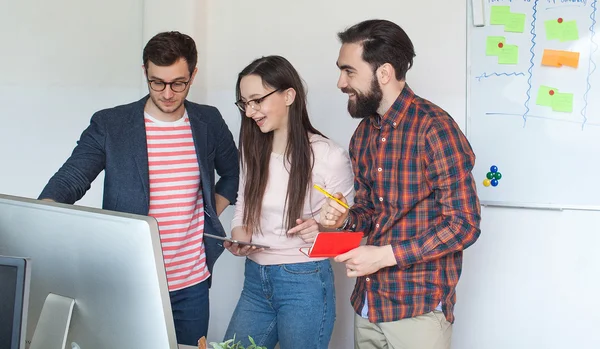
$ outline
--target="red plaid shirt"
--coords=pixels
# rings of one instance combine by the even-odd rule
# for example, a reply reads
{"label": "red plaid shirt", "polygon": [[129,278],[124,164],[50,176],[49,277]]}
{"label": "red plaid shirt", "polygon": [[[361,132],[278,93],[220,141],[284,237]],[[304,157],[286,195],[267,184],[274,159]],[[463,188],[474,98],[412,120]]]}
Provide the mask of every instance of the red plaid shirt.
{"label": "red plaid shirt", "polygon": [[350,142],[350,152],[355,178],[356,198],[350,212],[350,221],[356,231],[364,231],[367,236],[367,244],[379,246],[392,245],[398,266],[384,268],[371,275],[358,278],[351,299],[355,311],[360,314],[364,304],[365,291],[368,298],[368,317],[371,322],[388,322],[417,316],[432,311],[441,301],[443,311],[449,323],[454,321],[453,310],[456,299],[455,290],[461,271],[463,250],[475,242],[480,233],[480,207],[471,171],[474,165],[475,157],[468,141],[455,122],[445,111],[430,102],[419,97],[406,85],[388,112],[382,117],[368,117],[361,121]]}

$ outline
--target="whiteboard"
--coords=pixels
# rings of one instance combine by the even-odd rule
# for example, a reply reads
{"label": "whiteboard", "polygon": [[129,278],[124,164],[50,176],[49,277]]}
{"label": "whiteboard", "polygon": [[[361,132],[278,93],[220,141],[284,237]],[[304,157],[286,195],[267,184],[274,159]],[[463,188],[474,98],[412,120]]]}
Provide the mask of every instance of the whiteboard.
{"label": "whiteboard", "polygon": [[[600,74],[597,68],[599,55],[598,48],[597,0],[473,0],[469,9],[467,69],[467,134],[477,158],[473,173],[478,186],[478,193],[482,202],[507,204],[528,207],[596,205],[600,202],[600,187],[596,182],[600,169]],[[484,182],[492,166],[496,166],[501,175],[496,187]],[[475,26],[472,9],[483,5],[484,26]]]}

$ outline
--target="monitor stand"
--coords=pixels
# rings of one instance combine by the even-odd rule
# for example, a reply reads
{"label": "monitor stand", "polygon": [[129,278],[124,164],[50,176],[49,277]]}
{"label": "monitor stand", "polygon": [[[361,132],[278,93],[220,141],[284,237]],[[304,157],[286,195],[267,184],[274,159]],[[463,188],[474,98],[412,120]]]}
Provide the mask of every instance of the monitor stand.
{"label": "monitor stand", "polygon": [[66,342],[75,300],[73,299],[50,293],[47,297],[42,308],[41,314],[34,332],[29,349],[61,349],[65,348]]}

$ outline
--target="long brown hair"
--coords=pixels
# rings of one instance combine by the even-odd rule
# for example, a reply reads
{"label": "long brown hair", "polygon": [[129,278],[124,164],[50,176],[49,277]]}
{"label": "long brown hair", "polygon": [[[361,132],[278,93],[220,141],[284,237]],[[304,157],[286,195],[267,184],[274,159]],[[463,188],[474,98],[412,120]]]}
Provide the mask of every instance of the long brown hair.
{"label": "long brown hair", "polygon": [[[295,101],[289,106],[288,125],[288,135],[284,158],[290,164],[289,175],[285,204],[285,214],[283,224],[289,229],[296,225],[295,220],[301,217],[306,195],[309,191],[314,160],[313,152],[309,140],[309,133],[323,135],[310,124],[306,104],[306,93],[301,79],[298,73],[288,60],[280,56],[267,56],[255,60],[239,73],[236,85],[236,99],[241,100],[240,83],[243,77],[250,75],[256,75],[261,78],[264,86],[283,91],[292,87],[296,92]],[[246,181],[243,189],[244,197],[243,224],[249,232],[255,234],[261,232],[260,221],[263,199],[267,183],[269,179],[269,165],[273,144],[273,131],[266,133],[262,133],[253,120],[241,112],[241,126],[239,140],[241,168],[246,172]]]}

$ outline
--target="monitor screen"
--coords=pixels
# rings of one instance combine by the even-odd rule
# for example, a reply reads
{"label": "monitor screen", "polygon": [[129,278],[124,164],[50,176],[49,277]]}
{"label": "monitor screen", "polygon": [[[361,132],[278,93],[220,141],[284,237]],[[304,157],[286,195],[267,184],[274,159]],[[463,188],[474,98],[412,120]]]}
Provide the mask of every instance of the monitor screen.
{"label": "monitor screen", "polygon": [[177,345],[157,223],[153,218],[78,206],[53,203],[5,195],[0,195],[0,255],[15,255],[28,257],[32,263],[27,332],[27,341],[37,340],[38,321],[48,294],[53,294],[73,299],[75,303],[65,344],[67,348],[93,349],[98,348],[112,348],[177,349]]}
{"label": "monitor screen", "polygon": [[29,275],[27,265],[27,260],[24,258],[19,258],[0,256],[0,348],[17,349],[24,349],[25,341],[25,328],[26,324],[29,283]]}

